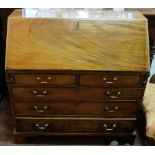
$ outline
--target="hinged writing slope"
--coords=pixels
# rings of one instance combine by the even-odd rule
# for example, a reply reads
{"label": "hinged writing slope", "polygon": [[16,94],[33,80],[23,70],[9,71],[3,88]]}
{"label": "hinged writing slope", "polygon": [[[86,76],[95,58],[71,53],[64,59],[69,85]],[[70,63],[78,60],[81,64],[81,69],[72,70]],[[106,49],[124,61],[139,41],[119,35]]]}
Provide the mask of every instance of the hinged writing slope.
{"label": "hinged writing slope", "polygon": [[127,71],[148,71],[149,67],[148,50],[148,39],[147,20],[139,13],[134,12],[130,13],[130,18],[124,13],[129,18],[118,18],[116,13],[103,11],[99,16],[90,16],[90,18],[69,18],[62,18],[56,16],[52,18],[23,18],[20,11],[16,11],[9,17],[8,24],[7,50],[6,69],[32,69],[75,70],[86,70]]}

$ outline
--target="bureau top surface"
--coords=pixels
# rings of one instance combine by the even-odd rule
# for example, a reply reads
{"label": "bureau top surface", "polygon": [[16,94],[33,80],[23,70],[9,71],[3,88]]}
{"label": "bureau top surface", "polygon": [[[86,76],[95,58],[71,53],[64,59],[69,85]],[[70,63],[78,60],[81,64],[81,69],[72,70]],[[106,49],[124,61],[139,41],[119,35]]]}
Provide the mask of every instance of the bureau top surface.
{"label": "bureau top surface", "polygon": [[64,16],[55,14],[49,18],[23,18],[21,10],[15,10],[8,19],[7,37],[6,60],[5,66],[7,70],[81,70],[114,71],[149,71],[149,57],[148,38],[147,21],[139,12],[125,12],[124,14],[120,15],[111,11],[89,11],[87,15],[83,12],[78,14],[79,16],[74,17],[73,12]]}

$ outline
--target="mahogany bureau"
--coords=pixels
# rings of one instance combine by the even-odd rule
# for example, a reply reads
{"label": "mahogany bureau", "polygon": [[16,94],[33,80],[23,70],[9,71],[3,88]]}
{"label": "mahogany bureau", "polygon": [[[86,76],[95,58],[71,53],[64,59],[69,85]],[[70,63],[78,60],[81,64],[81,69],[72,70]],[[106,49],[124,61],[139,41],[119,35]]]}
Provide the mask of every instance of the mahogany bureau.
{"label": "mahogany bureau", "polygon": [[52,135],[84,135],[82,136],[91,135],[118,137],[130,137],[134,136],[136,125],[136,115],[141,107],[141,103],[149,70],[149,55],[148,38],[147,21],[144,16],[137,12],[125,12],[119,17],[117,13],[110,11],[103,11],[99,13],[92,10],[87,13],[87,17],[80,16],[84,10],[73,9],[67,16],[63,9],[55,11],[51,18],[26,18],[22,16],[21,10],[16,10],[8,17],[7,38],[6,63],[5,67],[11,102],[15,123],[14,136],[16,143],[27,137],[41,135],[47,136]]}

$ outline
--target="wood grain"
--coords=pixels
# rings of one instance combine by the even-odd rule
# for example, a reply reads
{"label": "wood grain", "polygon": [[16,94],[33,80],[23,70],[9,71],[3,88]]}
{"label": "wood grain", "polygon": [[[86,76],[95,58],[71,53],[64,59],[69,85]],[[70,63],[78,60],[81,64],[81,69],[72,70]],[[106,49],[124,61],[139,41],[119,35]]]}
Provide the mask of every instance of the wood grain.
{"label": "wood grain", "polygon": [[[49,101],[53,100],[60,101],[64,100],[66,101],[70,100],[88,101],[94,101],[99,100],[97,101],[110,100],[141,100],[141,98],[143,95],[143,89],[137,88],[95,88],[88,88],[84,87],[78,88],[42,88],[44,87],[38,88],[37,87],[29,88],[13,87],[12,90],[12,94],[14,99],[25,99],[30,100],[45,101]],[[37,93],[38,94],[34,94],[33,91],[36,91]],[[108,95],[107,93],[109,90],[110,94]],[[120,96],[119,94],[118,96],[118,92],[121,92]],[[45,90],[46,94],[43,93]],[[115,97],[110,97],[112,96],[117,96]]]}
{"label": "wood grain", "polygon": [[[30,119],[16,119],[17,123],[17,130],[23,132],[48,132],[50,131],[52,133],[99,133],[116,133],[133,132],[133,131],[135,127],[135,121],[134,119],[130,120],[115,120],[111,119],[107,120],[103,118],[94,118],[96,119],[90,118],[74,118],[74,117],[70,119],[71,118],[59,117],[58,118],[54,118],[34,119],[36,118]],[[38,123],[41,127],[45,125],[45,124],[49,124],[48,125],[44,130],[39,130],[37,126],[36,128],[36,123]],[[106,130],[106,128],[104,126],[105,123],[107,126],[107,128],[112,128],[113,124],[116,124],[116,127],[112,130]]]}
{"label": "wood grain", "polygon": [[47,74],[43,73],[45,74],[17,74],[14,76],[15,82],[15,83],[20,84],[45,84],[60,85],[71,85],[75,84],[75,75],[72,74],[68,75],[60,74]]}
{"label": "wood grain", "polygon": [[[53,102],[47,103],[49,102],[41,103],[35,102],[31,103],[27,102],[15,102],[13,105],[14,110],[16,114],[16,116],[23,115],[30,116],[28,117],[35,116],[45,116],[55,115],[59,116],[66,115],[81,115],[85,116],[87,115],[91,116],[94,115],[107,116],[111,116],[118,117],[126,115],[127,117],[131,116],[135,116],[137,112],[138,106],[138,102],[130,101],[131,102],[125,101],[105,102],[101,101],[103,102]],[[46,106],[47,108],[47,109],[45,108]]]}
{"label": "wood grain", "polygon": [[28,19],[22,17],[20,12],[15,12],[9,17],[8,24],[7,48],[6,70],[16,69],[15,70],[21,69],[30,70],[28,69],[41,70],[47,70],[51,69],[58,70],[89,70],[118,71],[149,71],[149,59],[147,22],[147,21],[141,14],[141,16],[137,13],[133,13],[134,17],[133,19],[118,20],[110,17],[110,13],[106,17],[101,18],[101,17],[94,20],[90,19],[64,19],[60,20],[59,18],[43,19]]}
{"label": "wood grain", "polygon": [[[19,142],[27,136],[48,135],[107,135],[113,137],[125,135],[133,139],[133,135],[136,123],[136,118],[144,92],[147,77],[149,69],[149,59],[147,21],[140,13],[124,13],[121,15],[130,15],[129,17],[120,19],[116,13],[110,11],[102,12],[102,14],[93,14],[88,18],[62,18],[58,17],[42,19],[22,18],[21,11],[16,11],[8,18],[8,28],[6,62],[6,75],[9,88],[11,103],[15,121],[15,128],[14,132],[15,140]],[[115,111],[112,115],[109,111]],[[41,110],[43,114],[38,114]]]}

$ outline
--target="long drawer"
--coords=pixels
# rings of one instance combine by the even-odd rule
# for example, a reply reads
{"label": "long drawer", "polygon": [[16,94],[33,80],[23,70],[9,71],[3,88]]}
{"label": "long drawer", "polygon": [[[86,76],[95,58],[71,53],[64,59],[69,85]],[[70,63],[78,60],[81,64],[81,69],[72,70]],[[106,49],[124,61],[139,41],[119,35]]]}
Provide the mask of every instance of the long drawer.
{"label": "long drawer", "polygon": [[48,87],[41,88],[39,87],[29,88],[13,87],[12,90],[12,95],[14,99],[31,99],[48,100],[52,100],[50,99],[57,100],[86,100],[84,101],[90,100],[88,101],[95,100],[136,100],[141,99],[141,98],[143,94],[143,89],[137,88],[89,88],[85,87],[77,88],[46,88]]}
{"label": "long drawer", "polygon": [[15,114],[18,115],[25,115],[32,116],[36,115],[36,116],[55,115],[95,115],[114,116],[121,116],[136,115],[136,113],[138,109],[138,103],[136,102],[120,102],[114,101],[116,102],[58,102],[48,103],[35,102],[31,103],[27,102],[15,102],[13,105]]}
{"label": "long drawer", "polygon": [[35,118],[31,119],[27,118],[16,119],[16,130],[19,132],[42,132],[61,133],[132,133],[135,128],[135,119],[128,120],[114,119],[94,118],[75,118],[56,117],[52,118]]}

